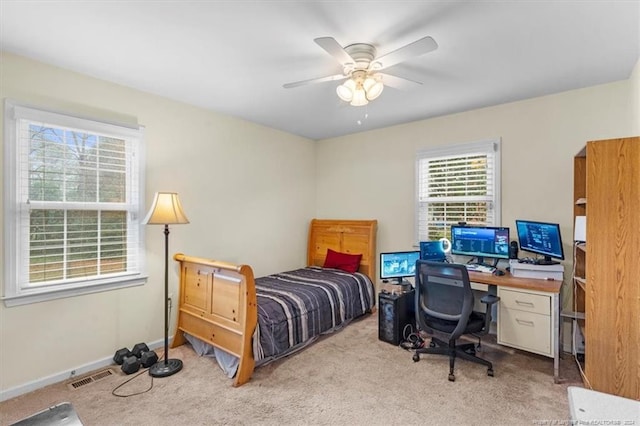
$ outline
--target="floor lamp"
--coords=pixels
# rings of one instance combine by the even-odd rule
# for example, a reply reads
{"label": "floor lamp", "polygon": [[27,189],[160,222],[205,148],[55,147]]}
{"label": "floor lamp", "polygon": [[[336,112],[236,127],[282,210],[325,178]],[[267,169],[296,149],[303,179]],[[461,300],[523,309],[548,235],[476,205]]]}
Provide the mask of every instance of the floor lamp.
{"label": "floor lamp", "polygon": [[165,245],[165,266],[164,275],[165,303],[164,314],[165,318],[164,339],[164,360],[158,362],[149,368],[149,374],[154,377],[166,377],[174,374],[178,372],[182,369],[183,365],[182,361],[178,359],[169,359],[168,336],[169,327],[168,322],[169,295],[168,290],[168,248],[169,224],[187,224],[189,221],[184,213],[177,193],[163,192],[156,192],[152,206],[143,222],[144,224],[157,225],[164,225]]}

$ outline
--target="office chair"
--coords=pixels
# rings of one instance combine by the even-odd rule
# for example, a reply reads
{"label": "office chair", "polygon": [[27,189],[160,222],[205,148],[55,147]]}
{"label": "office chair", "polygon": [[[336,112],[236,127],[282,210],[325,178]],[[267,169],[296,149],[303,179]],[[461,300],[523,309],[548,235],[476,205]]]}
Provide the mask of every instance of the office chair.
{"label": "office chair", "polygon": [[[492,363],[475,355],[476,349],[473,343],[456,345],[456,340],[464,334],[472,334],[478,336],[488,333],[491,322],[491,306],[500,299],[496,296],[487,294],[481,300],[486,306],[486,313],[473,312],[474,300],[474,294],[470,284],[468,272],[464,265],[418,260],[416,264],[415,291],[415,307],[416,323],[419,329],[424,331],[433,330],[448,334],[448,342],[432,337],[429,346],[416,349],[413,358],[413,362],[419,362],[421,354],[440,354],[449,356],[450,364],[449,381],[455,381],[454,370],[454,364],[457,357],[488,366],[487,375],[494,376]],[[480,350],[480,342],[476,348]]]}

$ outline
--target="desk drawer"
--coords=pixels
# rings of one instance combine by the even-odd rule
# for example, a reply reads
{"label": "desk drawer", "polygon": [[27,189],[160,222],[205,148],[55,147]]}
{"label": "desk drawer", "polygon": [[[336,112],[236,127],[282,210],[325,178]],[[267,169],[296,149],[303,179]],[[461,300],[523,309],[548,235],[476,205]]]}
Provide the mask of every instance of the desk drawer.
{"label": "desk drawer", "polygon": [[[509,309],[501,305],[499,311],[498,334],[498,343],[505,345],[548,356],[552,356],[551,327],[551,316],[547,315],[538,314],[515,309]],[[503,303],[501,298],[499,303]]]}
{"label": "desk drawer", "polygon": [[512,309],[544,315],[550,316],[551,312],[551,300],[550,296],[535,294],[508,289],[499,288],[499,295],[500,299],[499,303],[501,308]]}

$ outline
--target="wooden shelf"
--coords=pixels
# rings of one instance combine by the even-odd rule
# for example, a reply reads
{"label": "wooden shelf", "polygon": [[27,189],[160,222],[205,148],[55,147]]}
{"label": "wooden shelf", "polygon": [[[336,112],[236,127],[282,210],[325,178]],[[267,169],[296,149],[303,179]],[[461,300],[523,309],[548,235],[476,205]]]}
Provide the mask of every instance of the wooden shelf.
{"label": "wooden shelf", "polygon": [[577,284],[584,290],[586,290],[586,278],[575,276],[574,275],[574,279]]}
{"label": "wooden shelf", "polygon": [[563,310],[560,315],[563,317],[568,318],[583,320],[585,319],[585,313],[583,312],[571,311],[567,311]]}

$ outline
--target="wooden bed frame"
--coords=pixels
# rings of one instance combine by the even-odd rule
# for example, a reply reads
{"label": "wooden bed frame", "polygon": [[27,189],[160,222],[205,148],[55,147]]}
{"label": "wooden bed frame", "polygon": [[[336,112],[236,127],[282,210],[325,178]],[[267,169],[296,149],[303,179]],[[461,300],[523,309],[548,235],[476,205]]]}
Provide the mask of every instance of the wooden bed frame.
{"label": "wooden bed frame", "polygon": [[[180,263],[180,274],[178,323],[171,347],[180,346],[186,342],[183,331],[239,358],[239,366],[232,386],[239,386],[249,381],[255,366],[253,352],[252,339],[257,322],[257,304],[255,282],[252,267],[190,256],[178,253],[173,258]],[[354,254],[362,254],[359,272],[364,273],[374,282],[376,274],[376,242],[377,220],[324,220],[314,219],[310,223],[307,254],[307,266],[322,266],[325,260],[327,249]]]}

